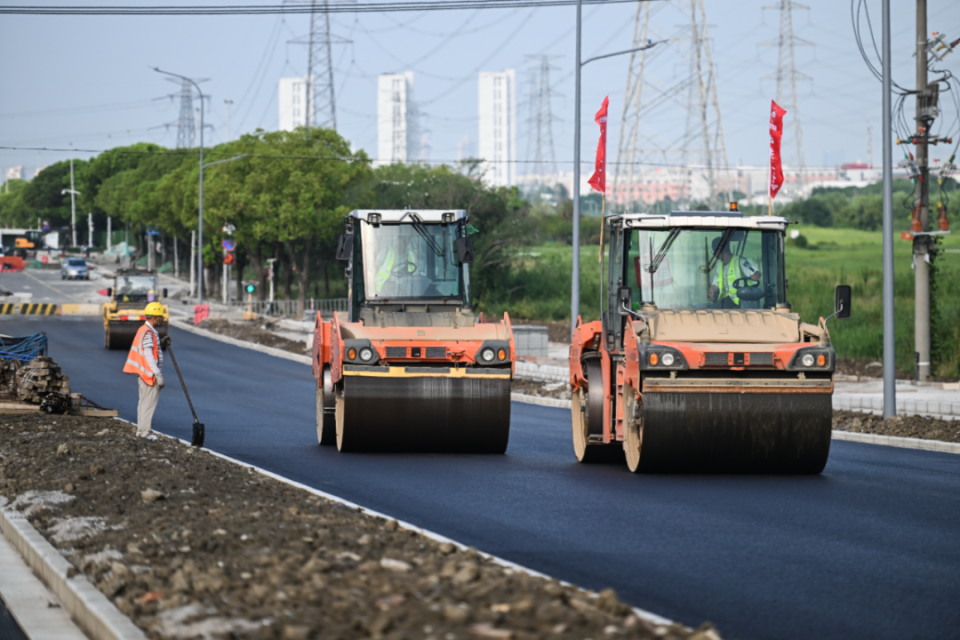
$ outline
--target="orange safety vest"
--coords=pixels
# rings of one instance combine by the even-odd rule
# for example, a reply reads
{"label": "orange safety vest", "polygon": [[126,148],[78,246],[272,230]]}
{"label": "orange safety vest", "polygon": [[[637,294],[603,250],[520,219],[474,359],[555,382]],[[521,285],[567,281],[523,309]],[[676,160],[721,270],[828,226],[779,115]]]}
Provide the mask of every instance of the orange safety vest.
{"label": "orange safety vest", "polygon": [[[155,384],[155,377],[150,368],[144,352],[142,348],[142,342],[146,331],[153,331],[156,333],[154,329],[145,323],[140,328],[137,333],[134,340],[125,365],[123,369],[124,373],[136,374],[140,376],[147,385],[151,386]],[[156,334],[153,346],[153,353],[154,361],[159,361],[159,336]]]}

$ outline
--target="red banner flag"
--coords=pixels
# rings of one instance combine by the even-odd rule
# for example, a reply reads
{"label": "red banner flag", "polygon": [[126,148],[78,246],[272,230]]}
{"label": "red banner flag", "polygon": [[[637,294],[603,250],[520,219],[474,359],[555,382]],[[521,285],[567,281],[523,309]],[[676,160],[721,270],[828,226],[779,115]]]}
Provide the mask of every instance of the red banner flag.
{"label": "red banner flag", "polygon": [[771,100],[771,112],[769,129],[770,133],[770,177],[769,194],[771,199],[775,197],[779,191],[784,181],[781,162],[781,140],[783,131],[782,124],[782,118],[788,112]]}
{"label": "red banner flag", "polygon": [[594,190],[605,193],[605,177],[606,167],[605,168],[606,147],[607,114],[609,98],[607,95],[604,100],[600,109],[595,116],[595,121],[600,127],[600,137],[598,145],[595,166],[595,170],[588,182]]}

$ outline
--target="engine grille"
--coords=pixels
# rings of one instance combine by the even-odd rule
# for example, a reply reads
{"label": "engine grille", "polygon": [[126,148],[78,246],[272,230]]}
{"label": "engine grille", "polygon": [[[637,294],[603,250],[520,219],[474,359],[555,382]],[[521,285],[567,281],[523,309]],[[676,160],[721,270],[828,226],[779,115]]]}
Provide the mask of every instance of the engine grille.
{"label": "engine grille", "polygon": [[446,347],[426,347],[425,352],[425,358],[446,358]]}
{"label": "engine grille", "polygon": [[726,366],[729,360],[727,352],[707,352],[705,355],[705,366]]}
{"label": "engine grille", "polygon": [[386,358],[403,358],[407,357],[407,347],[396,347],[386,346]]}
{"label": "engine grille", "polygon": [[750,366],[773,366],[773,352],[753,352],[749,354]]}

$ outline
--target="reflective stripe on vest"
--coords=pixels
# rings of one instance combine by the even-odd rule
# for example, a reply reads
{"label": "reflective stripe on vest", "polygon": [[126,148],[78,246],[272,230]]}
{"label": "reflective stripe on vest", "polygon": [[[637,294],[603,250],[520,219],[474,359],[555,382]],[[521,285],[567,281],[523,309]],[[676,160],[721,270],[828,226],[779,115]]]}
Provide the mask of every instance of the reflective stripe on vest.
{"label": "reflective stripe on vest", "polygon": [[391,248],[376,275],[375,284],[375,289],[378,294],[391,275],[395,255],[393,249]]}
{"label": "reflective stripe on vest", "polygon": [[155,382],[154,373],[150,370],[146,355],[142,347],[143,337],[147,331],[154,331],[153,357],[155,362],[159,360],[159,338],[154,328],[145,323],[140,328],[135,337],[132,345],[125,365],[123,369],[124,373],[136,374],[140,376],[147,385],[152,386]]}
{"label": "reflective stripe on vest", "polygon": [[730,297],[735,304],[739,304],[739,299],[737,295],[737,291],[733,284],[741,275],[739,260],[735,255],[727,267],[727,289],[724,289],[723,281],[723,265],[717,275],[717,285],[720,291],[719,296],[721,300],[726,297]]}

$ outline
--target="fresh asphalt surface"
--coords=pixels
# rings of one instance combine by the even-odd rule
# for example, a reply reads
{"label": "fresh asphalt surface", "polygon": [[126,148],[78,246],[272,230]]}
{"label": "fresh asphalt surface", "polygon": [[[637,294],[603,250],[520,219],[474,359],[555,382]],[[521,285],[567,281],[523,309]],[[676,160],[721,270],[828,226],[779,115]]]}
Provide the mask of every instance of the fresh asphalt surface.
{"label": "fresh asphalt surface", "polygon": [[[316,444],[314,383],[308,366],[171,329],[174,349],[206,433],[207,447],[531,568],[594,590],[612,586],[630,604],[690,625],[712,620],[726,638],[955,638],[960,625],[960,456],[835,441],[825,473],[816,477],[727,476],[632,476],[623,465],[578,466],[572,453],[568,411],[514,403],[510,446],[505,456],[346,454]],[[126,353],[105,351],[100,319],[2,317],[0,332],[16,336],[46,331],[52,355],[70,376],[73,389],[135,421],[137,397],[135,377],[120,373]],[[189,441],[192,419],[171,364],[166,360],[166,384],[153,428]]]}

